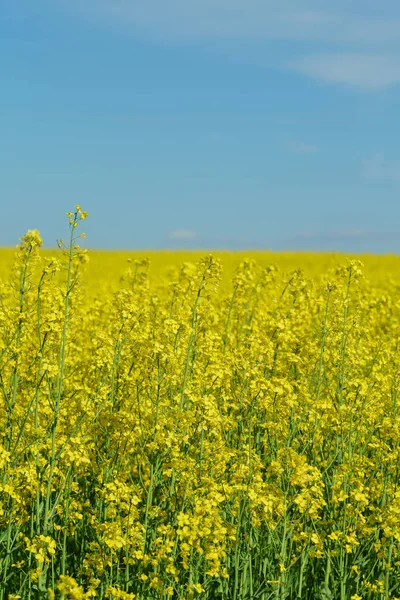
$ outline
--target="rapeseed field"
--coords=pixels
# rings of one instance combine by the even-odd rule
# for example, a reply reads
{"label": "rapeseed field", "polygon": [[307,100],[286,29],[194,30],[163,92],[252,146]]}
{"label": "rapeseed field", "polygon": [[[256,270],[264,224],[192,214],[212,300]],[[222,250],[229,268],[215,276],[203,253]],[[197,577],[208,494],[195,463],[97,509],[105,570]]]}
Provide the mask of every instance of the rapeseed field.
{"label": "rapeseed field", "polygon": [[28,231],[15,252],[3,250],[0,276],[0,600],[120,599],[281,600],[393,600],[400,598],[400,260],[394,257],[365,257],[364,263],[332,255],[250,253],[247,258],[239,254],[150,253],[150,258],[114,253],[89,253],[78,246],[81,225],[87,214],[78,206],[69,216],[69,238],[56,253],[40,250],[42,241],[37,230]]}

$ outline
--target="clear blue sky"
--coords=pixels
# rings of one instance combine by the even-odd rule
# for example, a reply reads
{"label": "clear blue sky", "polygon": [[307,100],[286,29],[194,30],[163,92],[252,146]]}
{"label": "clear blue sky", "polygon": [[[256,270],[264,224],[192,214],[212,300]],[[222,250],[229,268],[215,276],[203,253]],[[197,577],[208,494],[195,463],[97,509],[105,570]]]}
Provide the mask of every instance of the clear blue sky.
{"label": "clear blue sky", "polygon": [[334,0],[34,0],[3,0],[0,5],[0,245],[14,245],[28,228],[39,228],[48,246],[67,233],[65,213],[78,202],[91,216],[85,223],[89,246],[100,248],[158,248],[165,247],[311,249],[400,253],[400,3],[396,0]]}

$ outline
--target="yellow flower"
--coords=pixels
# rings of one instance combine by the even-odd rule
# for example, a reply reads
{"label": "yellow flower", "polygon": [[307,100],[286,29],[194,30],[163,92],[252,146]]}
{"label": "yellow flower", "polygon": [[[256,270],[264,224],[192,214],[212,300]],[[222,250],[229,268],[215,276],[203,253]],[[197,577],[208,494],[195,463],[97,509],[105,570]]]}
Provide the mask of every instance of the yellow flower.
{"label": "yellow flower", "polygon": [[349,572],[365,595],[385,595],[386,578],[368,582],[361,574],[374,573],[379,562],[393,587],[400,561],[396,548],[400,539],[400,493],[397,488],[400,435],[400,296],[398,257],[365,257],[365,280],[360,262],[331,255],[228,253],[198,259],[195,253],[151,253],[151,262],[140,253],[94,252],[87,268],[88,252],[79,247],[75,227],[88,216],[79,205],[69,214],[69,241],[59,243],[59,257],[47,255],[38,230],[28,230],[16,252],[0,249],[0,426],[4,434],[0,448],[0,527],[8,533],[0,550],[9,557],[3,577],[13,585],[11,599],[26,598],[29,586],[44,589],[56,574],[65,572],[49,595],[50,600],[88,600],[100,596],[130,600],[137,585],[142,596],[208,595],[208,577],[219,581],[229,597],[249,564],[265,564],[266,569],[253,569],[253,590],[262,589],[266,581],[281,588],[288,572],[295,587],[331,563],[333,573],[343,552],[357,560]]}

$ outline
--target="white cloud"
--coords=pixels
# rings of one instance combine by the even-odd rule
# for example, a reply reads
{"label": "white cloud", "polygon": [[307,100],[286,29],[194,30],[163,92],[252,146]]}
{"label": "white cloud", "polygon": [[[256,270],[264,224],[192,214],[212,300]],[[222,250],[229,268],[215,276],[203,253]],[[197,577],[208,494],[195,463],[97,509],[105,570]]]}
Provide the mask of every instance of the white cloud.
{"label": "white cloud", "polygon": [[400,180],[400,160],[392,160],[386,159],[384,153],[376,153],[374,156],[363,161],[363,172],[364,176],[371,179],[394,180]]}
{"label": "white cloud", "polygon": [[377,89],[387,87],[400,82],[400,57],[383,56],[358,53],[345,53],[341,54],[320,54],[305,56],[291,62],[288,66],[300,73],[330,83],[338,83],[356,86],[362,89]]}
{"label": "white cloud", "polygon": [[298,154],[312,154],[318,152],[318,148],[316,145],[302,142],[298,141],[292,140],[285,144],[284,145],[284,149],[288,152]]}
{"label": "white cloud", "polygon": [[[345,84],[355,86],[364,91],[380,89],[397,84],[400,80],[400,3],[396,0],[380,0],[379,4],[374,0],[338,0],[329,4],[323,0],[91,0],[57,0],[67,10],[74,11],[106,28],[118,28],[142,37],[171,43],[194,43],[212,47],[213,51],[228,54],[235,60],[258,64],[273,68],[290,69],[323,82]],[[267,44],[272,40],[285,40],[291,42],[290,46],[282,47],[279,54]]]}
{"label": "white cloud", "polygon": [[193,240],[197,237],[196,233],[191,230],[187,229],[178,229],[171,231],[168,235],[168,239],[178,241],[188,241]]}

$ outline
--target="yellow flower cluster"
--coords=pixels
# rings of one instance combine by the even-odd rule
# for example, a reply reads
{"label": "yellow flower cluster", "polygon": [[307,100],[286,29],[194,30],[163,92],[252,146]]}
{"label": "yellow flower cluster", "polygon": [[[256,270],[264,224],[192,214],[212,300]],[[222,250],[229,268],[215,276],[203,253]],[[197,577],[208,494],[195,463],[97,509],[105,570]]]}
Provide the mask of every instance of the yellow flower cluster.
{"label": "yellow flower cluster", "polygon": [[69,240],[60,242],[57,257],[41,249],[42,241],[38,231],[27,231],[6,274],[8,251],[4,250],[0,273],[0,600],[134,599],[287,599],[394,600],[400,597],[400,294],[395,258],[366,259],[366,265],[329,256],[251,254],[248,258],[231,254],[207,256],[160,254],[132,257],[124,273],[119,268],[127,256],[93,253],[88,264],[88,253],[79,246],[77,229],[88,215],[78,206],[68,215]]}

